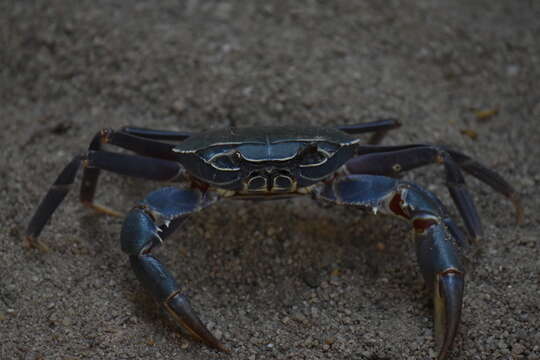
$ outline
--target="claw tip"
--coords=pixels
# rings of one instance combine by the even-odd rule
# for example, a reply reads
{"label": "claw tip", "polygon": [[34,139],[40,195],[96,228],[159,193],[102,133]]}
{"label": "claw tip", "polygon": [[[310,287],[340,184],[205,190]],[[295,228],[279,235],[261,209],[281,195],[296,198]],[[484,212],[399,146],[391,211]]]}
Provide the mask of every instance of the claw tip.
{"label": "claw tip", "polygon": [[435,326],[435,336],[436,342],[439,352],[437,359],[442,360],[446,359],[451,349],[454,339],[456,335],[461,316],[461,312],[464,284],[463,272],[455,270],[445,272],[437,275],[436,285],[434,295],[434,300],[435,310],[434,314]]}

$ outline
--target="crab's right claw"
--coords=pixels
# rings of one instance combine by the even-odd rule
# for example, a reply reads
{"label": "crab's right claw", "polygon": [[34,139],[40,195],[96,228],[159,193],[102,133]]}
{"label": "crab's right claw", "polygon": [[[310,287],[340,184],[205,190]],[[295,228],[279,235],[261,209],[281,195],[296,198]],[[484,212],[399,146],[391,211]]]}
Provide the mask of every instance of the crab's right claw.
{"label": "crab's right claw", "polygon": [[181,327],[187,331],[190,335],[212,347],[225,352],[229,352],[207,328],[201,321],[195,313],[191,306],[187,297],[179,293],[175,293],[164,302],[164,307],[173,317]]}
{"label": "crab's right claw", "polygon": [[464,275],[460,272],[451,270],[436,276],[434,290],[434,308],[435,338],[439,353],[437,359],[442,360],[446,359],[455,338],[460,321],[464,286]]}

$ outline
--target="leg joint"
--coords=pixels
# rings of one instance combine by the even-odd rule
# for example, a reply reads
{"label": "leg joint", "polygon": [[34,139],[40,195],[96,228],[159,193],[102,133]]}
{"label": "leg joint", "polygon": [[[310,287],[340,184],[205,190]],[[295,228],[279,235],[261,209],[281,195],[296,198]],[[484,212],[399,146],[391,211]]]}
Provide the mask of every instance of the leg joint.
{"label": "leg joint", "polygon": [[455,268],[449,268],[437,274],[439,276],[444,276],[451,275],[455,276],[455,275],[459,276],[463,276],[464,274],[464,272],[459,270]]}
{"label": "leg joint", "polygon": [[426,232],[431,226],[437,225],[441,223],[441,218],[435,215],[426,213],[416,214],[416,215],[412,217],[412,224],[414,229],[417,234],[422,234]]}
{"label": "leg joint", "polygon": [[110,128],[104,128],[100,130],[98,134],[100,139],[100,142],[103,144],[109,143],[111,140],[114,130]]}
{"label": "leg joint", "polygon": [[160,229],[156,225],[154,220],[151,215],[139,208],[134,208],[127,215],[121,231],[121,247],[123,251],[130,255],[137,255],[149,253],[153,247],[163,242],[159,234]]}

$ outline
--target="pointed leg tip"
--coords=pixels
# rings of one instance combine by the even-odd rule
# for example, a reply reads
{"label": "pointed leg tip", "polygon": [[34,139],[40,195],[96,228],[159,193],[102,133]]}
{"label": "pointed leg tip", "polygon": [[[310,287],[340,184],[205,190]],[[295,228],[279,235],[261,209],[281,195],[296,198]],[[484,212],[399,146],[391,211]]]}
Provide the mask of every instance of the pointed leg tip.
{"label": "pointed leg tip", "polygon": [[523,224],[524,218],[524,211],[521,200],[521,199],[519,195],[520,194],[514,193],[510,196],[510,201],[511,201],[514,207],[516,214],[516,225],[520,225]]}
{"label": "pointed leg tip", "polygon": [[102,205],[87,201],[82,201],[83,205],[100,213],[116,217],[123,217],[123,214],[120,212]]}
{"label": "pointed leg tip", "polygon": [[29,235],[28,235],[24,237],[23,240],[22,246],[25,248],[32,248],[35,241],[33,237]]}
{"label": "pointed leg tip", "polygon": [[48,246],[36,238],[30,235],[27,235],[23,240],[23,244],[21,245],[25,248],[34,248],[39,250],[43,252],[47,252],[50,250]]}
{"label": "pointed leg tip", "polygon": [[231,352],[232,351],[223,345],[224,344],[218,343],[216,349],[227,354],[230,354]]}
{"label": "pointed leg tip", "polygon": [[469,245],[471,245],[471,246],[480,244],[483,238],[483,235],[481,234],[475,234],[475,235],[470,237],[469,240]]}

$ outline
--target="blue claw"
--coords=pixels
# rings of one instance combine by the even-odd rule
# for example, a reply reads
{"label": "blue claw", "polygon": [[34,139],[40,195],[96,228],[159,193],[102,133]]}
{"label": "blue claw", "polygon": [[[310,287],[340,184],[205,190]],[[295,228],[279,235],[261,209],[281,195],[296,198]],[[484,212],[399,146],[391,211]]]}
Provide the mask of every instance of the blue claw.
{"label": "blue claw", "polygon": [[439,350],[438,360],[446,359],[455,338],[460,321],[464,286],[464,274],[459,259],[458,248],[454,245],[460,241],[449,236],[445,226],[441,223],[430,227],[422,234],[416,234],[416,247],[419,264],[426,283],[433,290],[434,300],[434,318],[436,343]]}
{"label": "blue claw", "polygon": [[460,321],[461,316],[462,302],[464,287],[464,274],[456,271],[450,271],[437,275],[434,293],[434,309],[435,337],[437,346],[439,350],[438,360],[442,360],[446,359],[454,341]]}
{"label": "blue claw", "polygon": [[460,261],[460,248],[466,245],[466,239],[463,233],[448,216],[445,207],[434,195],[414,184],[386,177],[371,175],[352,175],[325,186],[315,194],[317,198],[335,203],[355,206],[365,210],[399,217],[410,222],[415,231],[416,251],[419,265],[426,283],[434,291],[434,310],[435,336],[439,351],[438,360],[446,360],[454,341],[460,321],[464,286],[464,274]]}
{"label": "blue claw", "polygon": [[[188,215],[211,203],[216,199],[195,189],[172,188],[163,188],[153,192],[136,207],[129,212],[124,223],[121,234],[121,242],[122,250],[130,255],[130,262],[134,272],[141,283],[147,290],[168,312],[176,321],[180,325],[192,335],[210,346],[223,351],[228,351],[212,334],[201,321],[192,308],[186,296],[182,294],[179,286],[176,281],[159,260],[150,254],[151,250],[158,245],[182,223]],[[157,226],[156,221],[163,221],[162,225]]]}

